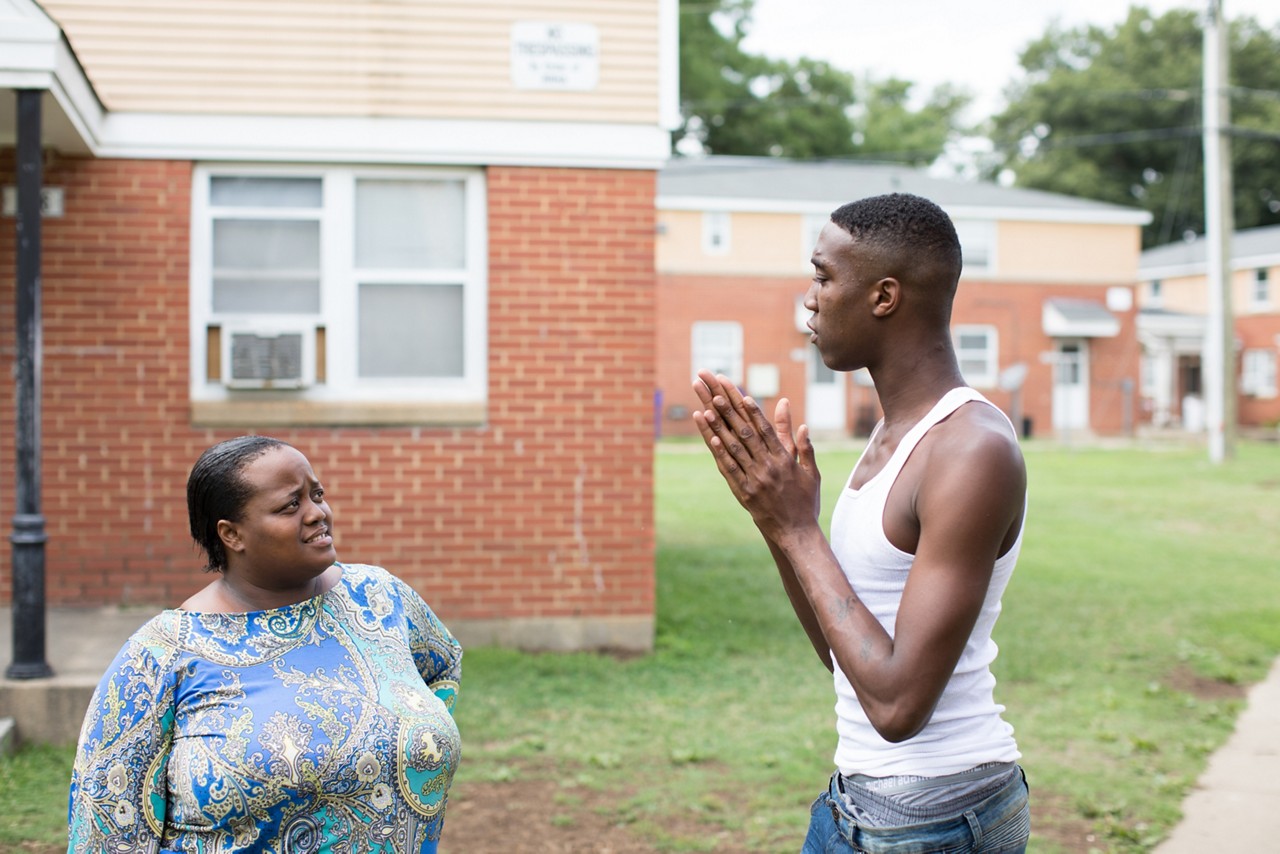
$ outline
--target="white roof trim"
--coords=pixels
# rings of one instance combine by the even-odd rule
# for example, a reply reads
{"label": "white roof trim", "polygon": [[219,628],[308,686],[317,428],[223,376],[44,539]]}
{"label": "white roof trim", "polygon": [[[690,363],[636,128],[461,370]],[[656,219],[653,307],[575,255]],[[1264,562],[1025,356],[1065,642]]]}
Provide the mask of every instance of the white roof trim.
{"label": "white roof trim", "polygon": [[102,110],[97,98],[57,24],[32,0],[0,0],[0,88],[44,90],[51,95],[87,148],[91,148],[94,126],[100,121]]}
{"label": "white roof trim", "polygon": [[[1139,275],[1143,281],[1190,276],[1204,275],[1207,271],[1207,262],[1203,260],[1199,261],[1153,267],[1139,268]],[[1232,255],[1231,262],[1231,270],[1238,271],[1280,266],[1280,254],[1267,254],[1247,256]]]}
{"label": "white roof trim", "polygon": [[[1037,222],[1063,222],[1067,223],[1145,225],[1152,219],[1148,212],[1109,209],[1027,208],[1002,206],[942,205],[953,219]],[[656,201],[659,210],[684,211],[716,210],[747,213],[813,213],[828,214],[851,199],[819,201],[809,200],[787,200],[709,196],[685,196],[659,195]]]}
{"label": "white roof trim", "polygon": [[679,0],[659,0],[659,84],[660,88],[659,119],[661,126],[668,131],[673,131],[680,126],[682,119],[679,102]]}
{"label": "white roof trim", "polygon": [[60,29],[37,5],[29,0],[0,0],[0,88],[24,88],[47,89],[50,78],[56,67],[56,49],[62,41]]}
{"label": "white roof trim", "polygon": [[424,120],[385,118],[338,118],[110,113],[104,115],[94,151],[105,157],[271,162],[380,163],[427,163],[445,165],[528,165],[658,169],[670,155],[670,135],[658,126],[554,122]]}
{"label": "white roof trim", "polygon": [[61,107],[68,119],[92,150],[104,116],[105,112],[95,92],[65,40],[60,39],[57,54],[57,65],[52,83],[48,88]]}
{"label": "white roof trim", "polygon": [[[38,4],[29,0],[0,0],[0,32],[4,35],[0,39],[0,43],[20,44],[24,43],[51,44],[59,40],[62,34],[59,28]],[[0,65],[8,66],[12,64],[16,54],[7,54],[0,52]]]}

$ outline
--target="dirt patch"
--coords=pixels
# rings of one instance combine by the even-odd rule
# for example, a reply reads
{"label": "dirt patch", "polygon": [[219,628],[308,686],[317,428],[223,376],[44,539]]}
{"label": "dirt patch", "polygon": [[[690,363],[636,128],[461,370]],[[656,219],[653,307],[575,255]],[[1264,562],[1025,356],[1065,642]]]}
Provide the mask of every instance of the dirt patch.
{"label": "dirt patch", "polygon": [[[1069,797],[1032,786],[1030,797],[1032,832],[1034,837],[1072,852],[1087,852],[1102,848],[1094,823],[1084,817],[1072,806]],[[1035,850],[1034,838],[1029,850]]]}
{"label": "dirt patch", "polygon": [[1173,670],[1165,680],[1168,687],[1173,690],[1189,694],[1199,700],[1209,701],[1239,699],[1245,697],[1247,692],[1245,687],[1236,683],[1212,679],[1197,674],[1190,666],[1183,664]]}
{"label": "dirt patch", "polygon": [[[562,764],[515,763],[509,780],[497,781],[459,780],[451,788],[445,827],[440,847],[441,854],[650,854],[658,849],[651,836],[633,822],[636,816],[630,805],[639,790],[605,790],[562,782],[575,779],[575,768]],[[694,846],[691,850],[707,852],[742,852],[739,833],[711,820],[702,820],[695,809],[682,814],[663,816],[660,834],[667,840],[679,840]],[[701,800],[707,803],[730,803],[730,793],[705,792]]]}
{"label": "dirt patch", "polygon": [[619,800],[603,792],[578,788],[566,800],[564,789],[553,779],[532,777],[505,782],[459,781],[451,788],[440,854],[484,854],[489,851],[511,854],[641,854],[654,849],[627,827],[610,818],[610,810]]}
{"label": "dirt patch", "polygon": [[[497,854],[650,854],[658,848],[637,829],[618,818],[630,793],[608,793],[575,786],[569,795],[548,769],[523,768],[512,782],[458,782],[451,791],[441,854]],[[1106,850],[1106,840],[1092,821],[1082,816],[1067,796],[1032,787],[1031,803],[1033,835],[1043,844],[1074,852]],[[665,835],[697,844],[697,850],[737,854],[744,849],[731,830],[690,817],[678,817],[664,826]]]}

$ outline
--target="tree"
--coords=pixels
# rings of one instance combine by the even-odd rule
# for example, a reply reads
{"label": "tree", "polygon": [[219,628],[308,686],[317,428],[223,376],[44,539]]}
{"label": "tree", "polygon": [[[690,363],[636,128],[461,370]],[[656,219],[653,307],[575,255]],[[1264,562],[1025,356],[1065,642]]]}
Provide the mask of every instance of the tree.
{"label": "tree", "polygon": [[752,0],[680,0],[680,97],[683,123],[673,135],[677,152],[693,140],[698,150],[718,154],[778,156],[794,158],[864,158],[925,165],[939,157],[948,138],[959,129],[959,115],[970,99],[966,94],[945,86],[934,92],[920,109],[911,110],[908,103],[912,83],[892,79],[858,88],[854,76],[823,61],[803,57],[793,61],[771,59],[746,52],[741,43],[749,31]]}
{"label": "tree", "polygon": [[679,51],[681,125],[674,133],[674,142],[687,138],[698,140],[706,147],[710,147],[709,138],[723,127],[726,113],[751,99],[749,79],[758,73],[757,61],[742,50],[741,43],[746,34],[752,0],[680,0],[680,28]]}
{"label": "tree", "polygon": [[[1056,26],[1026,47],[1019,59],[1026,76],[1007,90],[1009,107],[993,119],[991,134],[997,153],[988,176],[1011,170],[1018,185],[1145,208],[1154,218],[1143,234],[1144,246],[1158,245],[1204,229],[1202,121],[1202,23],[1196,12],[1176,9],[1157,17],[1141,7],[1132,7],[1126,20],[1111,30],[1090,26],[1064,30]],[[1280,159],[1275,156],[1280,137],[1280,35],[1270,34],[1249,17],[1232,22],[1229,41],[1235,221],[1239,229],[1280,222]]]}
{"label": "tree", "polygon": [[969,94],[949,85],[940,86],[932,91],[923,105],[914,111],[908,107],[913,83],[891,77],[881,81],[867,81],[862,90],[862,109],[856,123],[855,141],[861,156],[875,158],[882,154],[892,154],[893,159],[921,166],[930,164],[941,154],[946,144],[961,129],[959,116],[972,100]]}

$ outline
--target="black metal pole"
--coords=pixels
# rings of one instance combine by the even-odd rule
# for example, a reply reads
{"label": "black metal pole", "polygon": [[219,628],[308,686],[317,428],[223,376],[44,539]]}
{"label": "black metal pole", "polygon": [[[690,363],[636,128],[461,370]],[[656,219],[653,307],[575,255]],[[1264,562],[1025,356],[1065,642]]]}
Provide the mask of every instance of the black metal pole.
{"label": "black metal pole", "polygon": [[42,163],[41,136],[41,90],[18,90],[17,95],[17,211],[16,344],[16,512],[12,521],[12,600],[13,660],[5,672],[9,679],[49,678],[53,673],[46,659],[45,545],[45,520],[41,513],[41,416],[41,205]]}

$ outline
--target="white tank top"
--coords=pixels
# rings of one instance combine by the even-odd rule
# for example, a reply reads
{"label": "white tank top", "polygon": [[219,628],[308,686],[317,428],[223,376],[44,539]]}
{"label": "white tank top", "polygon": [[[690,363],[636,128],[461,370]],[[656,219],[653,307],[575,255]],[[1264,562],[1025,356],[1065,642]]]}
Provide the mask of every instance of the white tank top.
{"label": "white tank top", "polygon": [[[983,763],[1016,761],[1020,756],[1011,727],[1000,717],[1005,708],[993,700],[995,679],[989,668],[998,651],[990,636],[1001,607],[1001,598],[1016,563],[1022,541],[1021,529],[1013,546],[995,562],[990,585],[972,633],[928,723],[916,736],[899,743],[888,742],[875,731],[833,655],[838,741],[834,764],[845,775],[862,774],[879,777],[902,775],[939,776],[960,772]],[[965,386],[951,390],[906,434],[883,469],[857,490],[846,485],[833,511],[830,540],[834,553],[859,600],[871,611],[890,636],[894,635],[897,611],[914,556],[891,545],[884,531],[883,517],[888,494],[907,459],[928,429],[969,401],[992,405],[979,392]]]}

